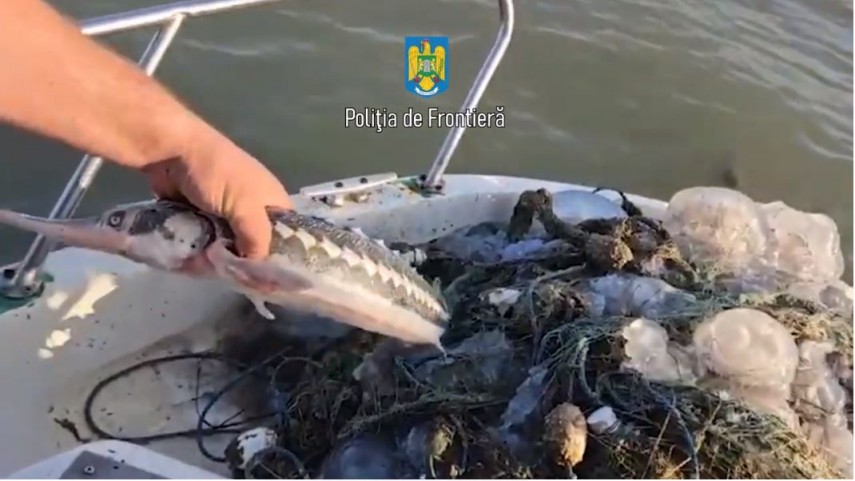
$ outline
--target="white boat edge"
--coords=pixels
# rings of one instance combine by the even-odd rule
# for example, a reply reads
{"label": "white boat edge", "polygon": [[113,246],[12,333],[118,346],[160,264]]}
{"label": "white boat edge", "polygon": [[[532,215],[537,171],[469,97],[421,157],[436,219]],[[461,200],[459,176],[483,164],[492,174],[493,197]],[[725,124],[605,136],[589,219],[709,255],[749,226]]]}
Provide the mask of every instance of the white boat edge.
{"label": "white boat edge", "polygon": [[[209,478],[229,476],[222,466],[202,458],[192,438],[160,441],[144,447],[117,441],[98,441],[82,445],[57,420],[70,420],[83,432],[82,408],[85,397],[100,379],[146,357],[161,354],[166,350],[201,351],[215,344],[218,323],[244,315],[245,299],[214,284],[158,272],[119,257],[67,247],[50,253],[44,270],[52,276],[40,298],[0,314],[0,385],[7,408],[0,411],[0,424],[6,428],[0,440],[0,475],[16,478],[57,478],[67,474],[83,451],[113,458],[117,469],[134,465],[166,478]],[[298,211],[328,217],[343,225],[357,226],[370,236],[388,241],[422,243],[457,228],[489,221],[507,221],[521,190],[545,188],[551,191],[577,190],[592,192],[592,187],[523,177],[465,174],[446,174],[443,195],[425,197],[407,188],[408,177],[376,186],[360,194],[361,200],[346,200],[337,208],[303,194],[293,196]],[[151,407],[156,402],[177,402],[178,394],[167,381],[181,383],[181,373],[174,372],[171,380],[156,375],[136,383],[131,400],[121,394],[99,396],[105,401],[151,410],[147,424],[155,430],[162,421]],[[667,205],[664,201],[626,194],[647,216],[660,217]],[[302,190],[322,190],[334,182]],[[366,177],[347,181],[366,183]],[[92,473],[71,473],[72,478]]]}

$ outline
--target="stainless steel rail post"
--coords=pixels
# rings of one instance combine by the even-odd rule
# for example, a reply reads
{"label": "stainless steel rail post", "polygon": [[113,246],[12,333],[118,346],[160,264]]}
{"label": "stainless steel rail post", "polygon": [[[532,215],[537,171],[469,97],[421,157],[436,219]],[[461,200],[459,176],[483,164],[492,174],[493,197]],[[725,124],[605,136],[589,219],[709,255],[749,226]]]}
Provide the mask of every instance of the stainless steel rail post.
{"label": "stainless steel rail post", "polygon": [[[500,27],[495,41],[487,57],[465,99],[461,108],[461,112],[476,108],[489,83],[503,58],[511,40],[514,27],[515,19],[513,0],[499,0]],[[459,143],[467,127],[455,125],[448,133],[428,173],[425,177],[422,188],[429,192],[439,192],[442,188],[442,178]]]}
{"label": "stainless steel rail post", "polygon": [[83,33],[89,35],[100,35],[165,24],[178,15],[190,17],[203,16],[253,6],[277,2],[282,0],[188,0],[138,9],[130,12],[122,12],[85,20],[80,25]]}

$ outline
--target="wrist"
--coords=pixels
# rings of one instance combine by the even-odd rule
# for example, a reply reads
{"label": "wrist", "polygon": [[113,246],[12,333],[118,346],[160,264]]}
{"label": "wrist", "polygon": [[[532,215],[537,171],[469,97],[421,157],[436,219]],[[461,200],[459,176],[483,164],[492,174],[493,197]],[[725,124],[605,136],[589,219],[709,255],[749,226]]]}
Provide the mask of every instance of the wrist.
{"label": "wrist", "polygon": [[115,159],[118,163],[137,170],[145,170],[151,166],[175,159],[182,159],[192,156],[190,151],[210,141],[212,128],[201,119],[190,111],[183,108],[171,110],[166,108],[163,113],[150,117],[150,125],[146,135],[141,136],[137,145],[130,149],[127,156],[122,159]]}

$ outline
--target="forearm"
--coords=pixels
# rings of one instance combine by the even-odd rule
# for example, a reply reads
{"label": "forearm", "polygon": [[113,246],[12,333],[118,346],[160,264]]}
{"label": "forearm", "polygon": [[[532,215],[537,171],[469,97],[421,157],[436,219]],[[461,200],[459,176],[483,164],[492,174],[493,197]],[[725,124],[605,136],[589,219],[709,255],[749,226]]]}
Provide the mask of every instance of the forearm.
{"label": "forearm", "polygon": [[83,151],[99,155],[123,165],[136,168],[179,155],[194,133],[206,130],[207,126],[158,84],[129,61],[80,33],[78,26],[64,18],[41,0],[0,0],[0,119],[62,141]]}

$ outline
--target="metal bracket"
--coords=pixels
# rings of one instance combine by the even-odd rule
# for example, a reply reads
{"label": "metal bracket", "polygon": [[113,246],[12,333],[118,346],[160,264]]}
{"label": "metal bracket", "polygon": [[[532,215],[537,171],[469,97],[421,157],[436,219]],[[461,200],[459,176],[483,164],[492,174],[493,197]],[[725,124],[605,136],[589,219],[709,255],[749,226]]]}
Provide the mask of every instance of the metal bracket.
{"label": "metal bracket", "polygon": [[384,173],[343,179],[307,186],[300,189],[300,194],[320,201],[334,207],[341,207],[347,199],[356,202],[363,202],[367,196],[367,192],[381,186],[398,180],[397,174],[393,172]]}
{"label": "metal bracket", "polygon": [[41,295],[44,290],[45,284],[43,278],[41,271],[32,273],[34,277],[26,282],[15,282],[17,273],[19,269],[17,264],[15,265],[3,267],[0,271],[0,295],[8,299],[18,301]]}

